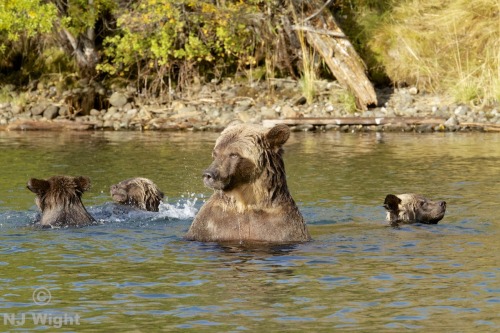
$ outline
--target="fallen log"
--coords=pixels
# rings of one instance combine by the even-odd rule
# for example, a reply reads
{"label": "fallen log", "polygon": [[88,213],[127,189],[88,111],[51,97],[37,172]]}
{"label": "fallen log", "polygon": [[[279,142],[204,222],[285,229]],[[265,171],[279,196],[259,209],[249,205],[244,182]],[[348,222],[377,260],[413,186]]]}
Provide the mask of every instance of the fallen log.
{"label": "fallen log", "polygon": [[312,0],[305,2],[301,2],[301,9],[293,0],[291,3],[296,13],[303,13],[303,15],[308,17],[301,22],[297,22],[294,26],[295,30],[305,34],[307,42],[318,52],[328,66],[332,73],[342,86],[352,92],[356,98],[358,108],[365,111],[369,105],[377,105],[377,97],[374,88],[372,84],[366,75],[366,66],[335,20],[333,16],[326,8],[328,3],[320,0]]}
{"label": "fallen log", "polygon": [[482,128],[487,132],[500,132],[500,127],[496,127],[495,125],[495,127],[487,125],[486,125]]}
{"label": "fallen log", "polygon": [[51,121],[31,120],[18,120],[7,125],[6,130],[9,131],[83,131],[92,129],[95,125],[88,123],[77,122],[68,120],[55,120]]}
{"label": "fallen log", "polygon": [[270,128],[278,124],[285,124],[290,126],[303,125],[340,125],[338,126],[347,125],[361,125],[365,126],[376,125],[402,124],[413,125],[434,125],[443,124],[447,119],[443,117],[340,117],[336,118],[297,118],[273,119],[263,120],[263,126]]}
{"label": "fallen log", "polygon": [[500,132],[500,124],[483,123],[471,122],[463,122],[458,125],[463,126],[474,127],[483,128],[485,131]]}

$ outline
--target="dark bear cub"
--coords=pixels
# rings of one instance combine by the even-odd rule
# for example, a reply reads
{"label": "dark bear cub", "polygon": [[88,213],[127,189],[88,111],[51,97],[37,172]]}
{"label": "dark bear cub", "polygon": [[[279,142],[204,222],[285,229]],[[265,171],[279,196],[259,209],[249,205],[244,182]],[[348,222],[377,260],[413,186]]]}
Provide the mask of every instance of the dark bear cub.
{"label": "dark bear cub", "polygon": [[204,184],[215,192],[200,209],[185,237],[189,240],[225,242],[268,242],[279,243],[300,242],[310,240],[310,236],[303,218],[287,187],[285,168],[282,156],[283,152],[282,146],[289,139],[290,131],[287,125],[278,125],[270,129],[256,125],[240,124],[226,128],[217,139],[212,153],[213,162],[203,173]]}
{"label": "dark bear cub", "polygon": [[159,206],[164,196],[164,195],[153,181],[146,178],[139,177],[135,177],[123,181],[110,187],[110,193],[113,200],[117,203],[134,207],[143,210],[158,212],[159,210]]}
{"label": "dark bear cub", "polygon": [[387,195],[384,202],[384,206],[387,211],[386,219],[392,225],[396,225],[400,223],[413,223],[436,224],[444,217],[446,209],[446,201],[432,201],[419,194],[408,193],[396,195],[391,194]]}
{"label": "dark bear cub", "polygon": [[41,211],[41,218],[39,222],[40,226],[53,227],[57,227],[72,226],[77,227],[89,225],[96,221],[86,210],[82,202],[81,197],[84,192],[90,189],[91,183],[89,178],[81,176],[77,177],[65,176],[53,176],[46,180],[31,178],[27,184],[27,188],[32,192],[36,194],[36,204]]}

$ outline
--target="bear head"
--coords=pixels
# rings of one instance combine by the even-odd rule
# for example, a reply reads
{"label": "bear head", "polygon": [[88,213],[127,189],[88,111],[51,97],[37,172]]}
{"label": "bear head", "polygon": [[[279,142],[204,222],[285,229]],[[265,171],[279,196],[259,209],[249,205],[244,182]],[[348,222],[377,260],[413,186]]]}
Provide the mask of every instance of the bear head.
{"label": "bear head", "polygon": [[138,177],[134,177],[123,181],[110,187],[110,191],[113,201],[120,204],[132,206],[144,210],[158,212],[160,204],[165,194],[161,191],[154,182],[146,178]]}
{"label": "bear head", "polygon": [[386,196],[384,203],[384,207],[387,211],[387,219],[391,224],[406,223],[415,223],[436,224],[444,217],[446,209],[446,201],[432,201],[421,195],[411,193],[395,195],[391,194]]}
{"label": "bear head", "polygon": [[241,206],[269,202],[283,196],[288,196],[284,165],[282,157],[283,150],[282,146],[289,139],[290,131],[287,125],[278,125],[270,129],[257,125],[239,124],[225,128],[217,140],[212,153],[213,161],[209,167],[203,172],[203,181],[206,186],[217,191],[221,191],[233,198]]}
{"label": "bear head", "polygon": [[80,198],[84,192],[90,189],[91,184],[89,178],[81,176],[77,177],[65,176],[53,176],[46,180],[31,178],[27,184],[27,188],[32,192],[36,194],[36,204],[41,211],[42,215],[39,224],[43,226],[61,227],[64,226],[83,226],[91,224],[96,220],[87,212]]}

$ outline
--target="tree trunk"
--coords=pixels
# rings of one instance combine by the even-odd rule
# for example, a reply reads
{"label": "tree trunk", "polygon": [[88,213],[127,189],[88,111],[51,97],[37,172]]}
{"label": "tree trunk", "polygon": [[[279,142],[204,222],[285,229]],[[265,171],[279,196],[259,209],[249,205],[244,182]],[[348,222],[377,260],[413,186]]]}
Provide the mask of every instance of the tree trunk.
{"label": "tree trunk", "polygon": [[333,16],[326,7],[329,5],[330,0],[324,2],[320,0],[301,1],[299,5],[292,0],[291,2],[296,13],[302,13],[304,18],[299,18],[294,27],[295,30],[305,34],[307,42],[319,53],[334,75],[341,85],[350,91],[355,95],[357,101],[357,105],[361,110],[366,110],[368,105],[377,105],[377,99],[376,94],[372,84],[366,76],[366,66],[336,22]]}
{"label": "tree trunk", "polygon": [[[99,54],[96,47],[96,35],[94,26],[92,25],[87,28],[82,32],[75,34],[65,27],[60,22],[56,27],[61,41],[61,45],[67,50],[68,54],[74,56],[77,64],[80,77],[90,83],[97,73],[96,69],[99,59]],[[69,106],[78,113],[85,115],[89,114],[90,110],[94,107],[96,99],[95,89],[89,85],[83,89],[79,96],[73,96],[72,100],[77,101]],[[54,1],[59,11],[59,16],[62,18],[68,16],[68,10],[69,2],[61,0]],[[89,11],[94,11],[94,0],[87,0],[88,8]]]}
{"label": "tree trunk", "polygon": [[[90,83],[96,75],[96,66],[99,60],[98,53],[96,49],[94,41],[82,35],[75,38],[67,29],[61,27],[60,34],[64,42],[63,42],[75,57],[78,66],[80,77]],[[88,115],[91,109],[95,107],[96,97],[95,89],[89,85],[79,93],[79,96],[73,96],[70,107],[75,110],[76,113],[80,113],[82,115]]]}
{"label": "tree trunk", "polygon": [[[82,35],[75,37],[65,28],[61,28],[60,34],[67,48],[69,48],[72,54],[74,54],[80,73],[83,78],[93,78],[97,72],[95,68],[99,59],[97,50],[95,44],[95,40],[87,37],[92,36],[94,32],[88,31],[86,36]],[[90,28],[88,30],[94,30]]]}

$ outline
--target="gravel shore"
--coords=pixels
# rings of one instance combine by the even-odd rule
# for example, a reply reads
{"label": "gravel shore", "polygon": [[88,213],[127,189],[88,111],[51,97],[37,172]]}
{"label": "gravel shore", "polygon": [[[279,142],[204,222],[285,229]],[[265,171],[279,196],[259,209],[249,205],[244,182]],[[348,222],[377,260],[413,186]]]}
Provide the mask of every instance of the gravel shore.
{"label": "gravel shore", "polygon": [[[298,81],[289,79],[277,79],[272,81],[249,84],[236,83],[231,80],[194,85],[180,93],[167,93],[157,98],[149,98],[139,93],[131,86],[106,90],[97,83],[82,83],[81,87],[61,92],[54,85],[32,84],[30,89],[21,94],[12,87],[10,91],[11,101],[0,102],[0,130],[155,130],[176,131],[180,130],[219,131],[235,120],[247,123],[271,124],[281,122],[289,124],[294,131],[336,130],[348,132],[359,131],[413,131],[420,132],[453,131],[500,131],[500,106],[477,106],[453,103],[448,97],[420,92],[413,87],[395,89],[389,88],[377,90],[379,105],[364,111],[356,111],[352,100],[336,82],[316,81],[316,98],[314,103],[307,104]],[[70,101],[85,93],[87,89],[93,89],[103,102],[103,109],[92,109],[86,116],[72,111]],[[9,87],[2,87],[3,91],[9,91]]]}

